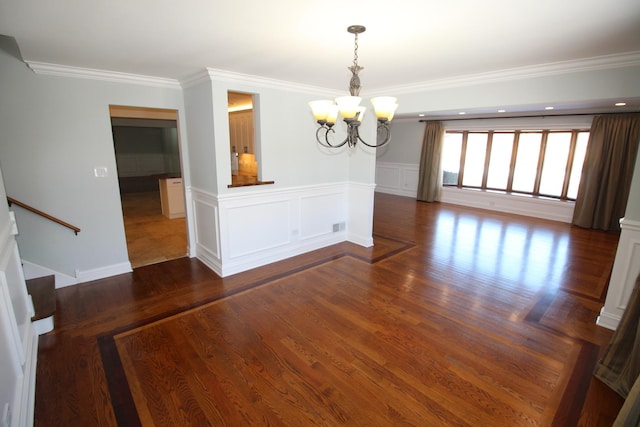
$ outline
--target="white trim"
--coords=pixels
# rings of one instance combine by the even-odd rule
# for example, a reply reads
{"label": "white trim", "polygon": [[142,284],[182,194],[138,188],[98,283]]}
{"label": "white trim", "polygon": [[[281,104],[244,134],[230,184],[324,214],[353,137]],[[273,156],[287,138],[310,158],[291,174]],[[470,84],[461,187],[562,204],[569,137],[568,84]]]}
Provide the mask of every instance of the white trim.
{"label": "white trim", "polygon": [[[371,229],[367,237],[365,229],[357,232],[350,228],[349,196],[353,193],[373,194],[375,185],[352,182],[337,182],[286,188],[282,189],[263,186],[241,189],[237,192],[216,195],[193,188],[194,203],[207,203],[218,208],[218,217],[208,212],[201,212],[195,215],[196,228],[217,234],[209,236],[211,241],[197,242],[197,258],[222,277],[234,274],[348,240],[367,247],[372,245]],[[247,235],[248,231],[240,228],[236,221],[230,221],[231,217],[238,218],[263,206],[274,206],[274,204],[282,207],[278,221],[272,221],[269,216],[260,219],[265,227],[275,227],[270,235],[260,239],[254,239]],[[309,207],[314,201],[329,196],[335,203],[320,204],[328,210],[322,214]],[[361,196],[358,209],[363,209],[366,200]],[[338,231],[332,231],[335,223],[344,225]],[[212,239],[217,239],[215,243],[219,245],[219,253],[212,247],[214,243]],[[250,239],[253,247],[246,246]]]}
{"label": "white trim", "polygon": [[393,162],[384,162],[378,161],[376,164],[376,186],[375,191],[383,193],[392,194],[416,198],[419,176],[419,165]]}
{"label": "white trim", "polygon": [[76,269],[76,276],[78,279],[78,283],[82,283],[100,279],[109,277],[121,274],[129,273],[133,270],[129,261],[121,263],[105,266],[94,269],[81,271]]}
{"label": "white trim", "polygon": [[369,91],[369,95],[373,96],[385,93],[393,93],[397,95],[434,90],[510,81],[528,78],[533,78],[599,70],[627,67],[640,65],[640,51],[618,54],[606,55],[602,56],[523,67],[466,75],[411,84],[393,86]]}
{"label": "white trim", "polygon": [[202,83],[212,81],[218,81],[236,84],[243,84],[251,86],[303,93],[327,97],[344,95],[344,92],[333,89],[325,88],[280,80],[257,76],[222,70],[210,68],[205,68],[181,80],[181,87],[186,88]]}
{"label": "white trim", "polygon": [[620,222],[621,231],[617,249],[609,283],[606,299],[596,323],[601,326],[615,330],[619,323],[626,308],[627,304],[635,285],[637,277],[640,273],[640,221],[635,221],[622,218]]}
{"label": "white trim", "polygon": [[[176,89],[189,87],[205,81],[213,80],[247,84],[255,86],[313,94],[326,97],[338,96],[344,92],[331,89],[211,68],[205,68],[181,80],[120,72],[25,60],[25,62],[36,74],[49,75],[143,85]],[[399,95],[431,90],[442,89],[508,81],[589,71],[627,67],[640,65],[640,51],[588,58],[529,66],[482,73],[472,74],[403,85],[393,86],[370,90],[369,96],[392,93]]]}
{"label": "white trim", "polygon": [[49,317],[37,320],[38,321],[33,321],[33,326],[36,334],[41,335],[50,332],[54,329],[54,315],[49,316]]}
{"label": "white trim", "polygon": [[31,279],[44,276],[55,275],[55,284],[56,288],[59,288],[68,286],[78,284],[78,280],[76,277],[52,270],[52,269],[33,263],[22,258],[21,262],[22,262],[25,279]]}
{"label": "white trim", "polygon": [[[549,199],[532,196],[511,194],[462,188],[443,187],[441,191],[441,202],[471,207],[534,217],[568,223],[572,222],[573,213],[575,202]],[[417,179],[414,179],[414,174],[419,174],[419,165],[411,164],[387,162],[376,162],[376,192],[385,193],[416,198],[417,192]]]}
{"label": "white trim", "polygon": [[572,221],[575,204],[574,202],[541,198],[533,196],[510,194],[495,192],[460,188],[442,187],[442,202],[471,207],[551,220],[569,223],[573,222]]}
{"label": "white trim", "polygon": [[568,116],[541,116],[533,117],[493,118],[461,120],[442,120],[445,131],[487,131],[491,130],[496,131],[531,130],[550,130],[569,131],[577,129],[580,130],[590,130],[591,124],[593,119],[593,115],[572,115]]}
{"label": "white trim", "polygon": [[104,70],[79,67],[24,60],[27,64],[36,74],[43,75],[47,75],[103,81],[108,82],[123,83],[175,89],[180,89],[180,83],[174,79],[150,76]]}
{"label": "white trim", "polygon": [[605,312],[604,306],[601,310],[599,315],[596,320],[596,325],[612,330],[616,330],[621,320],[621,316]]}

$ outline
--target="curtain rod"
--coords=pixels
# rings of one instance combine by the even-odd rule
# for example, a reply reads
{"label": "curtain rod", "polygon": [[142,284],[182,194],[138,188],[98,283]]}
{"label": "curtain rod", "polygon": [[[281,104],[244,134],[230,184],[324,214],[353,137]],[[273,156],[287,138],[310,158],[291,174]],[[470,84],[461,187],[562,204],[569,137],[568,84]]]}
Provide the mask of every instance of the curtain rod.
{"label": "curtain rod", "polygon": [[630,114],[639,114],[640,112],[634,111],[628,112],[600,112],[588,113],[546,114],[526,115],[504,116],[476,117],[459,117],[445,118],[437,119],[439,118],[429,119],[419,119],[419,122],[438,121],[474,120],[485,120],[504,119],[527,118],[540,118],[557,117],[580,116],[589,116],[602,115],[617,114],[621,115]]}

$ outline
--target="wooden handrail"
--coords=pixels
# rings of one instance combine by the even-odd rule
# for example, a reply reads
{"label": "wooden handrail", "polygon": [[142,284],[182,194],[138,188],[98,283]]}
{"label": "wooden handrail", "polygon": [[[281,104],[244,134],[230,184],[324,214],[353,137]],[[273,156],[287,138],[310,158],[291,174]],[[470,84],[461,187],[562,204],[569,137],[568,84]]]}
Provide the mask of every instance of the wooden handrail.
{"label": "wooden handrail", "polygon": [[75,226],[61,220],[48,214],[33,207],[29,205],[7,196],[7,200],[10,207],[13,204],[17,205],[29,211],[61,225],[70,229],[73,230],[76,235],[82,230]]}

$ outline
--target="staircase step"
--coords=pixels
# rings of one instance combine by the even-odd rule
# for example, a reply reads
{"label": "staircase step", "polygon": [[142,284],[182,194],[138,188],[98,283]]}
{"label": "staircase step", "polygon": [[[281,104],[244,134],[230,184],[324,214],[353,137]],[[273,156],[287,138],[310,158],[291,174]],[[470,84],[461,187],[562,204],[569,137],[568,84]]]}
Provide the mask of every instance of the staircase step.
{"label": "staircase step", "polygon": [[54,315],[56,310],[55,285],[55,276],[51,275],[42,277],[26,280],[27,291],[31,296],[34,304],[35,314],[32,318],[32,322],[50,317]]}

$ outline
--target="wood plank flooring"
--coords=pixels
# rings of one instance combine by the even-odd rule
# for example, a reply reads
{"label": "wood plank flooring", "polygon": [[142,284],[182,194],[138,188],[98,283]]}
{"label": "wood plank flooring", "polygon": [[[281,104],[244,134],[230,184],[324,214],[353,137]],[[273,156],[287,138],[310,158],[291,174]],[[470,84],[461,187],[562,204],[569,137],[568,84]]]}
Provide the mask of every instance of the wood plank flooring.
{"label": "wood plank flooring", "polygon": [[129,259],[133,269],[134,268],[187,256],[187,239],[186,222],[184,217],[170,219],[162,215],[160,196],[159,191],[148,191],[146,192],[133,192],[122,194],[121,198]]}
{"label": "wood plank flooring", "polygon": [[373,248],[344,243],[222,279],[196,260],[183,258],[135,269],[133,273],[57,290],[56,330],[41,337],[36,388],[36,426],[219,426],[274,425],[433,426],[610,425],[621,402],[592,380],[593,369],[612,333],[594,324],[604,298],[618,240],[617,234],[584,230],[565,224],[448,205],[420,203],[405,197],[376,194]]}

